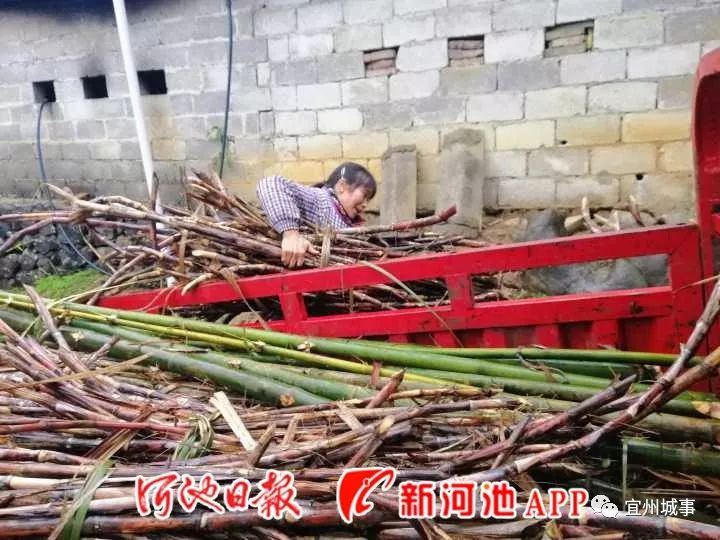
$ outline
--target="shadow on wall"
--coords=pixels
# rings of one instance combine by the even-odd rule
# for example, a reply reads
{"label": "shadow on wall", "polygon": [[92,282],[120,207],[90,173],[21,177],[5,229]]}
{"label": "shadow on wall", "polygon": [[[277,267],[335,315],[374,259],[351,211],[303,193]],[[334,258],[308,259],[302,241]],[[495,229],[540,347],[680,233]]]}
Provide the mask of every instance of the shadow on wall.
{"label": "shadow on wall", "polygon": [[[68,0],[64,1],[52,0],[0,0],[0,12],[15,11],[28,14],[45,15],[51,14],[54,18],[63,19],[74,19],[79,16],[115,19],[111,0],[100,1],[96,0]],[[125,0],[127,12],[130,17],[139,15],[142,11],[176,3],[176,0]]]}

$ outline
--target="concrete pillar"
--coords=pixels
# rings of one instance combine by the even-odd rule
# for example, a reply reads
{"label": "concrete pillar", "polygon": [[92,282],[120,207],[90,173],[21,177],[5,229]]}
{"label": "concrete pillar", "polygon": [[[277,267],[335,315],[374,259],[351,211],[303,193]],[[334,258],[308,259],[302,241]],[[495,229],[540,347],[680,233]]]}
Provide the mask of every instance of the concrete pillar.
{"label": "concrete pillar", "polygon": [[417,153],[414,145],[390,147],[382,156],[382,192],[380,210],[380,222],[386,224],[415,219],[417,202]]}
{"label": "concrete pillar", "polygon": [[484,140],[481,130],[459,129],[445,136],[442,145],[438,175],[438,187],[436,199],[436,211],[441,211],[453,205],[457,206],[457,213],[447,224],[438,226],[438,231],[450,234],[464,234],[470,236],[477,236],[482,226],[484,173]]}

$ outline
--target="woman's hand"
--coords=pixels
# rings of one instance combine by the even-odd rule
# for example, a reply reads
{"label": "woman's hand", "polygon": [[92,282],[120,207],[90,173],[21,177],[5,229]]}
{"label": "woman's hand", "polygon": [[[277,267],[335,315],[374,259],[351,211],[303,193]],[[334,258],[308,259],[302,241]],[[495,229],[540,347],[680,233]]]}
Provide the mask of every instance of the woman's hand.
{"label": "woman's hand", "polygon": [[296,230],[288,230],[283,232],[281,246],[281,260],[284,265],[291,268],[301,267],[304,263],[305,253],[309,253],[317,256],[318,252],[309,241]]}

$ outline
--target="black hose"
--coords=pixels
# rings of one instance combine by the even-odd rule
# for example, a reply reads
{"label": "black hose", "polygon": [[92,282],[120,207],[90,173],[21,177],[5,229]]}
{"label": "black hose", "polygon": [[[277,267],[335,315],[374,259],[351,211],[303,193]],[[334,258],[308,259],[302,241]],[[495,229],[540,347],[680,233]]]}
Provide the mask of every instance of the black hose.
{"label": "black hose", "polygon": [[232,6],[232,0],[226,0],[228,15],[228,66],[227,77],[226,98],[224,116],[224,126],[222,134],[222,142],[219,169],[219,177],[223,178],[223,173],[225,158],[228,136],[229,113],[231,90],[233,60],[233,29]]}
{"label": "black hose", "polygon": [[[41,177],[43,182],[43,190],[50,206],[53,210],[57,210],[53,202],[51,193],[48,187],[48,182],[44,164],[41,140],[41,124],[43,111],[46,105],[51,102],[46,100],[41,103],[38,115],[36,130],[36,139],[38,154],[38,159]],[[100,272],[110,276],[109,272],[101,268],[85,257],[72,241],[62,225],[56,223],[54,226],[57,236],[58,233],[62,235],[65,241],[66,245],[70,247],[81,260],[91,267]]]}

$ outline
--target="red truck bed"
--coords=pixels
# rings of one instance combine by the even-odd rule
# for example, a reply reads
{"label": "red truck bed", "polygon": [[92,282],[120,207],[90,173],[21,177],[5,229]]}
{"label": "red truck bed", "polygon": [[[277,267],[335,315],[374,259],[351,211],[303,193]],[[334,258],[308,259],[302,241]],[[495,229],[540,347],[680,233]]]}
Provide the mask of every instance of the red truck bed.
{"label": "red truck bed", "polygon": [[[609,346],[629,350],[676,352],[691,330],[702,309],[704,296],[710,287],[697,284],[713,274],[712,242],[720,225],[720,169],[720,49],[704,57],[698,69],[693,116],[693,134],[697,171],[697,224],[658,227],[474,249],[457,253],[414,257],[378,263],[380,267],[402,281],[441,279],[447,286],[450,305],[433,308],[417,308],[325,316],[308,316],[303,294],[389,283],[388,277],[369,266],[361,265],[292,272],[237,280],[245,299],[278,297],[284,319],[270,323],[276,329],[305,335],[382,338],[400,342],[434,343],[446,346],[473,346],[502,347],[536,344],[553,347],[586,348]],[[667,254],[669,285],[629,290],[477,303],[473,300],[471,283],[472,275],[657,254]],[[177,288],[103,297],[102,306],[134,310],[161,311],[166,308],[201,305],[242,299],[225,281],[201,285],[184,295]],[[719,345],[717,324],[708,337],[709,348]]]}

